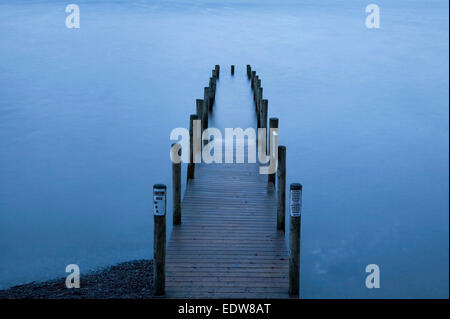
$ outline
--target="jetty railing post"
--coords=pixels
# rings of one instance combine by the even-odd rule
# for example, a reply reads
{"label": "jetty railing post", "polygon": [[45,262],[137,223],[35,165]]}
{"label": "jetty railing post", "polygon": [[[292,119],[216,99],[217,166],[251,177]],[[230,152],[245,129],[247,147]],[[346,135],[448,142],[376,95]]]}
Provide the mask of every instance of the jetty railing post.
{"label": "jetty railing post", "polygon": [[173,203],[173,225],[177,225],[181,223],[181,161],[175,163],[174,159],[179,157],[181,154],[181,144],[177,143],[173,143],[171,148],[172,156],[172,181]]}
{"label": "jetty railing post", "polygon": [[[270,118],[269,121],[269,132],[270,130],[270,129],[275,130],[276,130],[277,134],[278,132],[279,119],[274,117],[275,118]],[[270,147],[271,140],[270,138],[268,144],[269,146]]]}
{"label": "jetty railing post", "polygon": [[258,86],[260,83],[258,75],[256,75],[255,78],[254,89],[253,94],[254,92],[254,100],[256,107],[256,108],[258,111],[257,106],[258,108],[257,101],[257,96],[259,92],[259,86]]}
{"label": "jetty railing post", "polygon": [[212,87],[213,93],[213,102],[214,104],[216,93],[216,89],[217,77],[215,74],[213,77],[213,89]]}
{"label": "jetty railing post", "polygon": [[210,103],[214,104],[215,100],[216,92],[217,74],[217,72],[218,71],[214,70],[212,72],[213,76],[212,77],[212,82],[210,83],[210,87],[212,99],[212,102]]}
{"label": "jetty railing post", "polygon": [[204,100],[200,99],[196,99],[197,115],[201,122],[202,134],[207,127],[207,108],[205,108],[205,105]]}
{"label": "jetty railing post", "polygon": [[[263,88],[261,87],[259,87],[257,103],[258,103],[259,117],[259,119],[260,127],[264,127],[263,122],[263,107],[262,103],[263,97]],[[265,127],[267,128],[267,124]]]}
{"label": "jetty railing post", "polygon": [[212,77],[210,77],[209,82],[209,99],[211,107],[211,108],[213,107],[215,95],[214,91],[214,78]]}
{"label": "jetty railing post", "polygon": [[204,90],[204,100],[207,106],[209,111],[212,110],[212,104],[210,98],[210,89],[209,87],[205,87]]}
{"label": "jetty railing post", "polygon": [[299,296],[300,286],[300,240],[301,218],[302,194],[302,184],[295,183],[290,185],[290,205],[289,203],[290,211],[289,246],[290,250],[289,261],[289,296]]}
{"label": "jetty railing post", "polygon": [[[208,107],[205,102],[204,100],[201,100],[203,104],[202,123],[202,127],[204,132],[208,127],[208,116],[209,112]],[[207,140],[203,140],[203,144],[205,145],[209,142]],[[202,135],[203,137],[203,133],[202,131]]]}
{"label": "jetty railing post", "polygon": [[286,193],[285,195],[286,189],[286,147],[279,145],[278,148],[278,158],[277,177],[278,181],[277,200],[277,229],[285,232],[285,207]]}
{"label": "jetty railing post", "polygon": [[203,129],[204,125],[203,121],[204,117],[203,111],[204,113],[203,104],[203,100],[199,99],[196,99],[196,107],[197,115],[198,119],[202,121],[201,123],[202,127],[201,125],[202,132],[200,133],[203,133]]}
{"label": "jetty railing post", "polygon": [[[268,100],[266,99],[261,99],[261,103],[260,122],[261,127],[265,129],[265,133],[266,135],[264,137],[266,140],[266,146],[268,146],[270,144],[267,142],[267,116]],[[269,149],[266,147],[266,154]]]}
{"label": "jetty railing post", "polygon": [[263,99],[262,101],[263,105],[263,112],[262,117],[264,128],[268,129],[267,128],[268,124],[267,126],[268,108],[268,101],[267,99]]}
{"label": "jetty railing post", "polygon": [[[269,155],[272,145],[272,134],[274,133],[278,134],[278,118],[270,118],[269,123],[269,136],[267,146],[268,144],[268,148]],[[269,183],[273,183],[274,187],[276,184],[276,173],[272,173],[274,174],[268,174],[268,181]]]}
{"label": "jetty railing post", "polygon": [[254,82],[253,87],[253,98],[255,107],[255,111],[257,115],[258,113],[258,107],[256,97],[258,91],[259,93],[259,90],[257,86],[258,81],[258,77],[256,74],[253,81]]}
{"label": "jetty railing post", "polygon": [[251,77],[251,66],[249,65],[247,65],[247,76],[249,80]]}
{"label": "jetty railing post", "polygon": [[[204,112],[207,114],[209,114],[210,107],[209,104],[210,104],[209,97],[209,89],[208,87],[204,87],[204,97],[203,99],[204,103],[204,107],[206,111]],[[208,119],[208,115],[206,116]],[[207,124],[206,122],[205,125]]]}
{"label": "jetty railing post", "polygon": [[259,76],[257,76],[256,83],[255,99],[256,109],[257,114],[261,113],[260,112],[260,102],[262,91],[261,85],[261,81],[259,78]]}
{"label": "jetty railing post", "polygon": [[215,65],[215,69],[217,77],[218,79],[220,76],[220,65]]}
{"label": "jetty railing post", "polygon": [[251,86],[254,91],[255,78],[256,76],[256,71],[251,71]]}
{"label": "jetty railing post", "polygon": [[165,267],[166,245],[166,185],[160,184],[155,184],[153,187],[154,217],[154,251],[153,260],[154,264],[153,267],[154,293],[157,297],[165,294]]}
{"label": "jetty railing post", "polygon": [[190,137],[189,158],[189,162],[187,172],[187,180],[192,179],[194,179],[195,174],[194,151],[194,120],[195,120],[199,119],[197,115],[191,114],[190,116],[189,133]]}
{"label": "jetty railing post", "polygon": [[235,66],[233,65],[231,65],[231,75],[234,75],[235,71]]}

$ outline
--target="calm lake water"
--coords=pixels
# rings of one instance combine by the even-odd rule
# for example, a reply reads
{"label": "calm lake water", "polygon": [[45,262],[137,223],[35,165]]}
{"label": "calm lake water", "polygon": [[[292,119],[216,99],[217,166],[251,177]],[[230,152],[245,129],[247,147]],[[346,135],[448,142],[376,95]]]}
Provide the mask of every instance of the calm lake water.
{"label": "calm lake water", "polygon": [[[188,126],[189,114],[195,112],[195,98],[201,98],[214,64],[223,67],[213,124],[219,127],[254,126],[249,87],[245,77],[245,64],[251,64],[261,77],[265,95],[269,100],[269,115],[280,118],[280,143],[287,146],[287,180],[304,184],[302,228],[301,292],[304,298],[418,298],[449,298],[449,210],[448,1],[375,1],[381,7],[381,29],[369,30],[364,25],[366,1],[216,1],[75,1],[81,8],[81,28],[77,30],[65,28],[65,1],[0,1],[0,288],[35,280],[65,276],[65,265],[76,262],[84,272],[129,259],[152,258],[152,184],[162,182],[170,186],[169,135],[173,128]],[[365,288],[365,266],[374,263],[381,268],[381,289]],[[236,77],[229,77],[229,64],[236,64]]]}

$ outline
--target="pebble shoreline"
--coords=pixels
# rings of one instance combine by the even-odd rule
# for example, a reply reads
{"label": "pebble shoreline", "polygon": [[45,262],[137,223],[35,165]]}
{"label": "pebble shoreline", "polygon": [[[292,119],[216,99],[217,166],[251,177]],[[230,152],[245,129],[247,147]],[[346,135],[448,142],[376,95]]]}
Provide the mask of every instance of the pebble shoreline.
{"label": "pebble shoreline", "polygon": [[42,282],[33,282],[21,285],[14,286],[5,290],[0,290],[0,299],[111,299],[144,299],[153,298],[153,264],[152,260],[135,260],[108,267],[80,277],[80,288],[76,289],[75,288],[69,289],[65,287],[65,278],[61,278]]}

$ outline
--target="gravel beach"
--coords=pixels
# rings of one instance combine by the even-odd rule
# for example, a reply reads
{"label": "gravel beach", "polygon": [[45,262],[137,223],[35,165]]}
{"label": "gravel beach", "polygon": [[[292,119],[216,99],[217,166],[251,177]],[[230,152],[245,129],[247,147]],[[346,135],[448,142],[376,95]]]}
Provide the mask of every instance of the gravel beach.
{"label": "gravel beach", "polygon": [[136,299],[149,298],[153,298],[153,264],[152,260],[135,260],[114,265],[89,274],[80,276],[80,288],[76,289],[68,289],[65,285],[65,278],[61,278],[42,282],[32,282],[27,284],[14,286],[5,290],[0,290],[0,299],[100,299],[119,298],[124,299],[131,298]]}

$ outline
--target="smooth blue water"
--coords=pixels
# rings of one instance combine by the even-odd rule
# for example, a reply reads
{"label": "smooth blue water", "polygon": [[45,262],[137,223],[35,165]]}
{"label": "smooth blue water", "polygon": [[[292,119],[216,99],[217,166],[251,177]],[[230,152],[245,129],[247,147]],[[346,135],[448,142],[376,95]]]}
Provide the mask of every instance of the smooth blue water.
{"label": "smooth blue water", "polygon": [[[237,65],[236,77],[245,76],[245,64],[251,64],[261,76],[265,96],[269,99],[269,115],[280,118],[280,143],[287,146],[287,181],[304,183],[304,208],[302,220],[302,295],[306,298],[362,297],[448,298],[449,119],[448,106],[448,1],[376,1],[381,9],[381,29],[371,31],[364,26],[366,1],[264,1],[80,1],[81,29],[65,29],[65,1],[39,1],[0,1],[0,287],[63,276],[66,264],[79,263],[82,272],[124,260],[152,257],[151,186],[161,181],[170,187],[169,134],[174,127],[188,127],[188,115],[195,112],[195,98],[201,98],[213,65],[221,64],[225,76],[231,63]],[[381,289],[365,289],[366,264],[377,263],[381,269]],[[225,105],[218,105],[219,126],[234,122]],[[251,112],[241,111],[235,122],[251,123]],[[225,104],[231,97],[220,97]]]}

